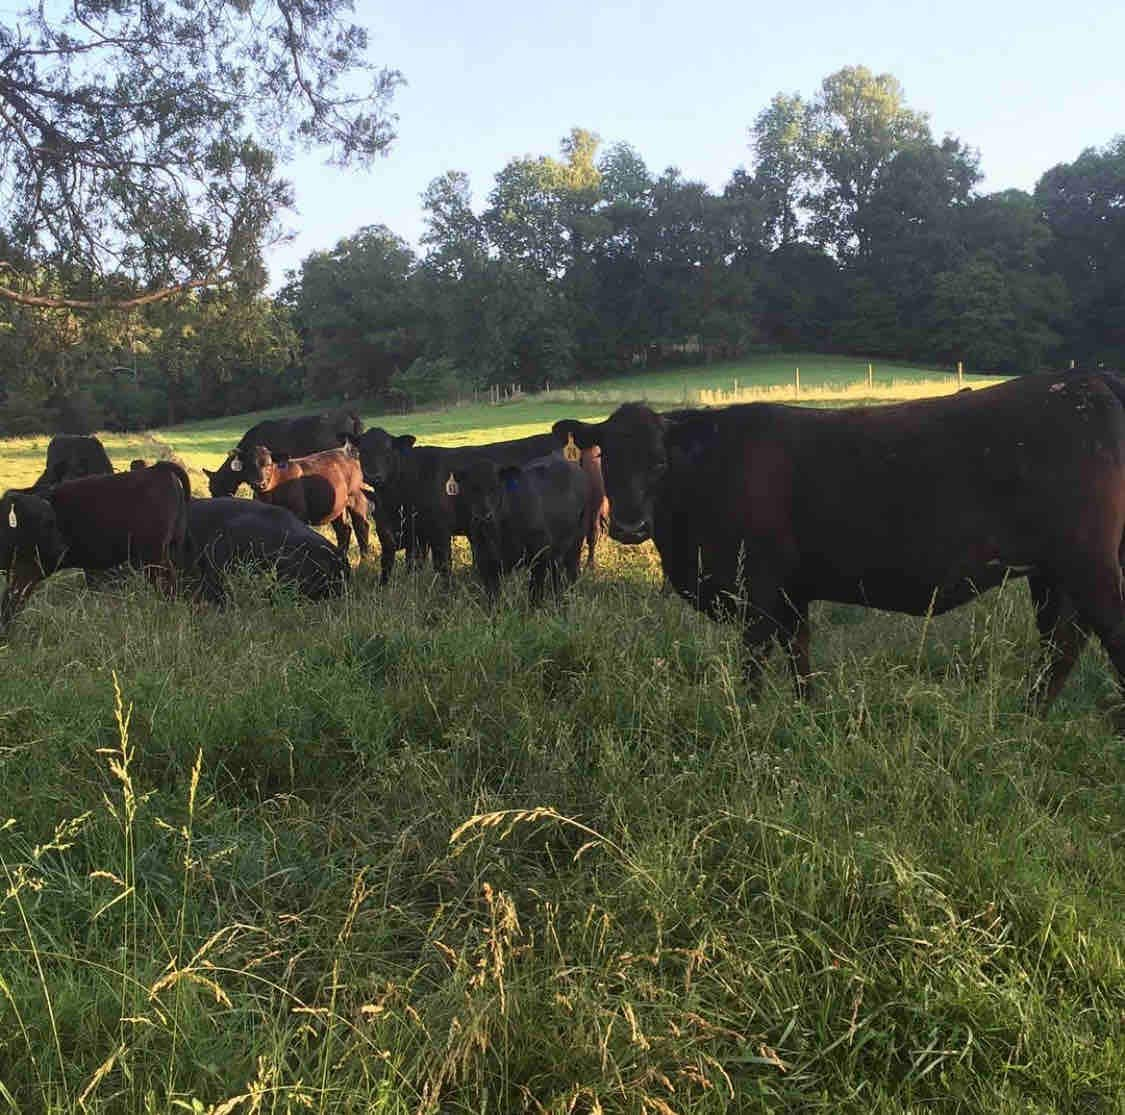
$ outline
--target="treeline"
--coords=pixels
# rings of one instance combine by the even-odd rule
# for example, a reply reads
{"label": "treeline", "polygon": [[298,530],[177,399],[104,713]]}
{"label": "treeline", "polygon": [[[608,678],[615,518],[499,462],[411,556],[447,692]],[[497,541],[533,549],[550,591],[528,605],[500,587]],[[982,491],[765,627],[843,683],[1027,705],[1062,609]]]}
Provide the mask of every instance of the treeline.
{"label": "treeline", "polygon": [[[981,194],[979,154],[957,137],[934,138],[925,116],[909,107],[896,79],[851,66],[828,76],[811,99],[778,94],[748,129],[752,159],[717,192],[671,168],[656,175],[626,142],[603,147],[595,133],[575,128],[556,156],[517,158],[501,169],[482,204],[475,204],[467,176],[454,170],[432,181],[422,197],[426,229],[419,253],[384,226],[367,227],[307,260],[273,301],[215,292],[135,316],[130,326],[60,317],[39,328],[47,313],[0,309],[0,373],[9,396],[57,409],[76,394],[123,424],[226,412],[304,397],[361,397],[408,405],[449,398],[495,383],[532,388],[672,361],[725,359],[772,347],[884,356],[1015,372],[1068,364],[1125,364],[1125,136],[1046,172],[1033,190]],[[60,355],[59,336],[82,333],[81,350]]]}

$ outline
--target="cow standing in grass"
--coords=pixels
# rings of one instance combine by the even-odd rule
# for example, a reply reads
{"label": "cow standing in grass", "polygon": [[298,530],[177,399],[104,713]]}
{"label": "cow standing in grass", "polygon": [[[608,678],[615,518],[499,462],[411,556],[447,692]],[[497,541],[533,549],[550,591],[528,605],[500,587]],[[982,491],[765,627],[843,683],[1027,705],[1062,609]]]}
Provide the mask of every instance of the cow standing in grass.
{"label": "cow standing in grass", "polygon": [[44,471],[30,490],[39,490],[67,480],[77,479],[89,476],[114,474],[113,466],[100,440],[96,437],[62,434],[53,436],[48,446]]}
{"label": "cow standing in grass", "polygon": [[276,460],[265,446],[257,446],[252,450],[239,450],[240,474],[254,491],[256,499],[288,509],[304,522],[316,526],[331,523],[341,553],[347,553],[353,528],[362,558],[369,550],[368,506],[359,459],[350,448],[331,450],[286,460]]}
{"label": "cow standing in grass", "polygon": [[344,446],[347,441],[357,439],[363,431],[363,423],[354,411],[342,409],[325,413],[264,420],[247,431],[217,471],[203,470],[208,478],[210,492],[213,497],[233,496],[245,478],[241,472],[245,453],[252,452],[256,446],[264,446],[277,457],[300,457]]}
{"label": "cow standing in grass", "polygon": [[501,576],[521,566],[529,569],[531,602],[542,600],[548,575],[556,595],[562,590],[564,574],[571,584],[577,579],[586,527],[590,482],[586,470],[556,454],[518,466],[499,466],[491,460],[479,460],[454,471],[459,516],[467,522],[474,567],[492,597],[498,592]]}
{"label": "cow standing in grass", "polygon": [[[376,493],[376,525],[383,521],[388,532],[397,531],[398,548],[404,548],[411,565],[423,559],[427,552],[432,553],[434,568],[447,576],[451,568],[451,538],[469,535],[469,520],[463,504],[458,503],[452,480],[457,470],[464,470],[481,461],[489,461],[499,467],[522,465],[551,454],[558,449],[552,433],[467,447],[418,446],[413,435],[392,436],[378,427],[366,431],[357,442],[365,478]],[[582,455],[582,468],[587,476],[587,505],[583,521],[589,561],[591,565],[605,511],[605,491],[602,485],[599,454],[594,450]],[[383,566],[388,576],[393,564],[393,550],[389,565]]]}
{"label": "cow standing in grass", "polygon": [[1010,577],[1027,574],[1049,665],[1034,695],[1045,708],[1054,699],[1072,668],[1088,631],[1098,635],[1119,676],[1125,682],[1125,602],[1119,553],[1125,528],[1125,384],[1111,375],[1033,375],[970,393],[882,407],[822,410],[761,403],[664,417],[639,404],[625,405],[599,425],[567,420],[554,425],[559,441],[572,437],[581,446],[600,445],[611,507],[610,536],[629,545],[653,538],[674,589],[710,616],[740,616],[752,682],[756,680],[773,638],[786,644],[798,692],[805,692],[810,671],[808,607],[813,599],[859,604],[915,615],[943,613]]}
{"label": "cow standing in grass", "polygon": [[7,492],[0,500],[0,566],[7,574],[7,588],[0,606],[0,628],[7,624],[42,580],[61,568],[79,568],[88,571],[103,571],[128,564],[141,569],[170,592],[175,586],[175,562],[181,559],[186,536],[190,481],[182,468],[169,462],[158,462],[152,468],[62,482],[39,492]]}

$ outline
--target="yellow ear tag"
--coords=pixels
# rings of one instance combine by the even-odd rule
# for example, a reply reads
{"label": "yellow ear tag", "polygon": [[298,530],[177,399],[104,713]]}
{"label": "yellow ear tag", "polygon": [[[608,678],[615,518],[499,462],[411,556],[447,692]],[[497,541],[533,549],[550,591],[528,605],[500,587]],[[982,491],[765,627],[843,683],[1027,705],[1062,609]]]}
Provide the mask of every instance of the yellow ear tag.
{"label": "yellow ear tag", "polygon": [[568,440],[566,445],[563,449],[563,456],[569,462],[574,463],[578,463],[581,457],[581,451],[574,441],[573,434],[568,432]]}
{"label": "yellow ear tag", "polygon": [[11,528],[14,529],[18,528],[18,520],[14,503],[10,508],[8,519],[8,523]]}
{"label": "yellow ear tag", "polygon": [[445,491],[448,496],[453,497],[457,496],[459,493],[459,486],[453,474],[451,473],[445,485]]}

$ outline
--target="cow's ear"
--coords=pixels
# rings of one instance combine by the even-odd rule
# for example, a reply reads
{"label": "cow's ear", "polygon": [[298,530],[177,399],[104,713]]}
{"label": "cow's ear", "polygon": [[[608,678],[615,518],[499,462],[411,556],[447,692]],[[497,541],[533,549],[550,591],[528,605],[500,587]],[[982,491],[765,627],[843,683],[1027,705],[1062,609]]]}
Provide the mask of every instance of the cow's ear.
{"label": "cow's ear", "polygon": [[414,447],[416,440],[415,435],[409,434],[393,437],[392,444],[395,450],[401,453],[407,452]]}
{"label": "cow's ear", "polygon": [[499,479],[505,491],[510,492],[516,491],[520,485],[522,473],[522,469],[517,466],[507,466],[500,468],[498,473]]}
{"label": "cow's ear", "polygon": [[553,424],[552,431],[559,443],[565,446],[571,438],[580,449],[589,449],[599,444],[601,424],[589,424],[573,419],[562,419]]}
{"label": "cow's ear", "polygon": [[710,451],[717,443],[719,436],[718,422],[713,416],[699,415],[669,423],[667,426],[666,443],[670,451],[678,451],[694,461]]}
{"label": "cow's ear", "polygon": [[217,473],[204,467],[202,470],[205,475],[209,478],[212,478],[217,475]]}

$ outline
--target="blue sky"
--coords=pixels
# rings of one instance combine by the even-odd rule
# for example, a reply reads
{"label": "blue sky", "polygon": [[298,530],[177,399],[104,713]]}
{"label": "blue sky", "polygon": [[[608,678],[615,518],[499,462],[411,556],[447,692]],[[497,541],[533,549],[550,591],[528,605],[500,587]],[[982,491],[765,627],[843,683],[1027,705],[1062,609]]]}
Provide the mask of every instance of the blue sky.
{"label": "blue sky", "polygon": [[469,173],[478,204],[490,190],[494,174],[512,157],[557,153],[559,140],[574,126],[592,129],[607,143],[631,142],[655,173],[671,165],[719,190],[736,166],[748,164],[747,128],[777,91],[813,96],[822,78],[843,66],[857,64],[898,77],[910,108],[928,113],[935,138],[950,132],[980,150],[985,191],[1032,187],[1043,171],[1125,131],[1125,4],[1104,0],[1067,7],[1041,0],[948,0],[944,3],[807,0],[803,3],[763,5],[749,0],[696,0],[690,3],[572,1],[548,4],[485,0],[475,4],[442,0],[382,4],[357,0],[355,19],[369,30],[371,59],[402,71],[408,83],[395,97],[399,139],[367,172],[326,167],[315,155],[302,156],[287,169],[296,189],[297,209],[285,222],[297,234],[293,242],[273,250],[268,259],[274,286],[310,252],[327,249],[363,225],[383,223],[415,245],[423,227],[419,196],[431,179],[451,168]]}

